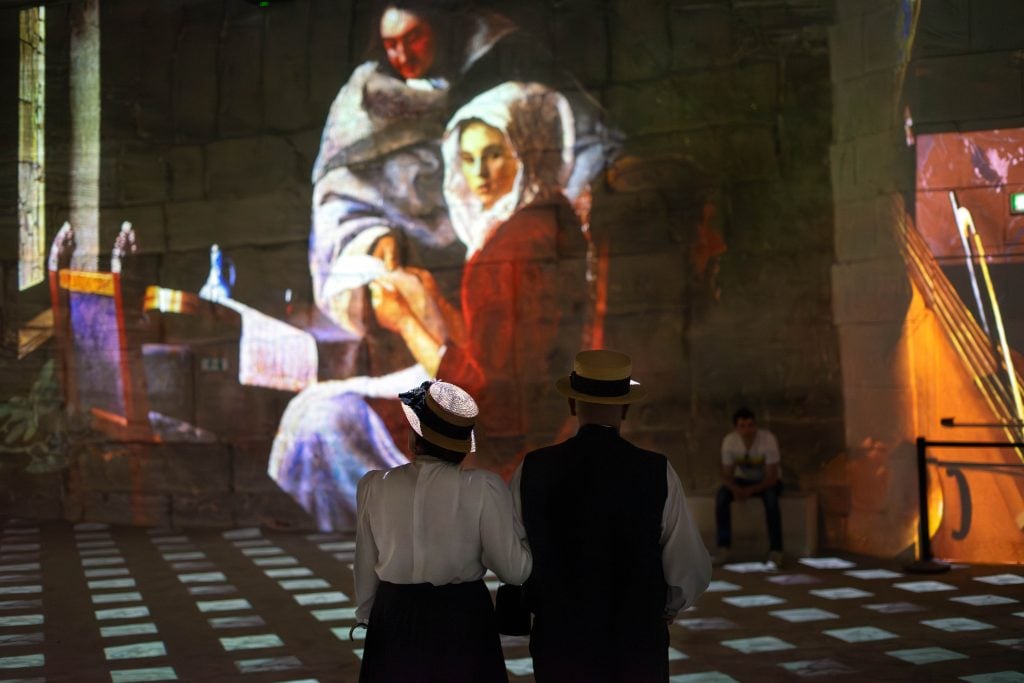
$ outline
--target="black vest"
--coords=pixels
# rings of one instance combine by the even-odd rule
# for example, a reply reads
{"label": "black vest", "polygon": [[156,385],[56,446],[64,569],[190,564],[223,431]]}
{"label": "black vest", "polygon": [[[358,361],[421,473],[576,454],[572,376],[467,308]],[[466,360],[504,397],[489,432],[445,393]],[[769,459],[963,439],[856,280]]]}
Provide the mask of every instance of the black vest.
{"label": "black vest", "polygon": [[520,487],[524,522],[533,555],[533,571],[527,586],[527,599],[535,616],[531,647],[538,681],[634,681],[667,680],[667,629],[662,617],[668,593],[661,562],[661,524],[667,493],[665,456],[632,446],[611,428],[587,425],[571,440],[529,453],[524,460]]}

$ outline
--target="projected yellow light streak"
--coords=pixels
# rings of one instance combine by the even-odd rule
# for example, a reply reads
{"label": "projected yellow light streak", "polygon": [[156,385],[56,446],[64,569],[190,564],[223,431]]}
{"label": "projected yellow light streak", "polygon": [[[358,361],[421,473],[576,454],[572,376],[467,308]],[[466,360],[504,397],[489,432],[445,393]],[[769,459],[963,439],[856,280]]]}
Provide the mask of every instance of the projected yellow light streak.
{"label": "projected yellow light streak", "polygon": [[[970,212],[966,207],[960,206],[955,208],[958,228],[965,245],[969,243],[974,254],[968,253],[968,258],[972,260],[976,258],[982,274],[993,315],[999,342],[999,346],[1003,359],[1010,386],[1010,393],[1014,403],[1015,416],[1018,421],[1024,419],[1024,409],[1005,331],[1001,311],[995,292],[986,260],[984,248]],[[951,198],[956,202],[951,191]]]}

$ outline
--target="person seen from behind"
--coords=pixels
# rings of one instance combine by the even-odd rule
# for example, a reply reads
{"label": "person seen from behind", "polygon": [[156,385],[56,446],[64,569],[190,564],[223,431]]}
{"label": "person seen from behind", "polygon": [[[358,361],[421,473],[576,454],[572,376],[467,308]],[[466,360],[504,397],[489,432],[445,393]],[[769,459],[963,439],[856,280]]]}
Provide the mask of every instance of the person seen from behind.
{"label": "person seen from behind", "polygon": [[631,378],[632,362],[628,355],[609,350],[590,350],[577,353],[572,374],[555,383],[580,427],[575,436],[561,443],[527,453],[512,482],[533,554],[533,572],[525,587],[525,600],[534,615],[530,643],[537,683],[664,683],[668,681],[668,628],[680,611],[693,605],[709,584],[712,563],[688,509],[680,480],[666,456],[637,447],[622,437],[619,430],[631,404],[643,398],[647,390]]}
{"label": "person seen from behind", "polygon": [[357,534],[354,570],[358,622],[367,628],[360,683],[487,683],[508,681],[490,594],[482,579],[489,568],[505,583],[522,584],[531,573],[531,554],[508,487],[498,474],[478,469],[461,469],[460,462],[475,448],[474,425],[479,413],[475,400],[457,385],[430,380],[399,396],[410,427],[412,462],[391,469],[370,471],[359,483],[357,494]]}

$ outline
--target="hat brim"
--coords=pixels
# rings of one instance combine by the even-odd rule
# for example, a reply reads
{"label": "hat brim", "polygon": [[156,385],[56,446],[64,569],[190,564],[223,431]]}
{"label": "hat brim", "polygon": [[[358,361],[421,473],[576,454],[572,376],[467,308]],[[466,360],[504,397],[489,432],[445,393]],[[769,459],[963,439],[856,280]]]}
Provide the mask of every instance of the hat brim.
{"label": "hat brim", "polygon": [[570,377],[562,377],[555,382],[556,391],[567,397],[591,403],[611,405],[630,404],[643,400],[647,395],[647,389],[635,381],[631,381],[629,392],[619,396],[597,396],[580,392],[571,388]]}
{"label": "hat brim", "polygon": [[475,430],[470,433],[469,439],[463,440],[454,439],[440,434],[421,424],[418,415],[407,405],[402,402],[401,406],[411,427],[416,434],[432,444],[455,452],[464,453],[475,452]]}

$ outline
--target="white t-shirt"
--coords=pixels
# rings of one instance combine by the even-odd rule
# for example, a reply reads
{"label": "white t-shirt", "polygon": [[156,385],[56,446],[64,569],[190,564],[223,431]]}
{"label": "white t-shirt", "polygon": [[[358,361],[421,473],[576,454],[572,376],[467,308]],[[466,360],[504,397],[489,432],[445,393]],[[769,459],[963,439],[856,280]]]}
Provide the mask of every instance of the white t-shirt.
{"label": "white t-shirt", "polygon": [[486,470],[466,470],[431,457],[419,456],[414,462],[388,470],[370,471],[359,483],[357,494],[357,534],[354,570],[358,621],[368,623],[379,580],[400,584],[430,583],[436,586],[480,580],[489,568],[505,583],[522,584],[532,571],[532,560],[521,519],[515,509],[511,492],[500,476]]}
{"label": "white t-shirt", "polygon": [[723,440],[721,450],[721,461],[723,466],[733,466],[735,478],[756,481],[763,479],[766,465],[779,464],[780,458],[777,440],[771,432],[765,429],[758,428],[749,450],[740,435],[734,431],[726,435]]}

